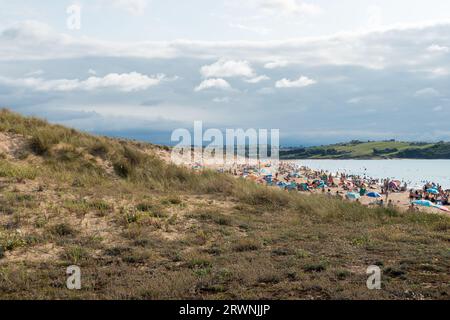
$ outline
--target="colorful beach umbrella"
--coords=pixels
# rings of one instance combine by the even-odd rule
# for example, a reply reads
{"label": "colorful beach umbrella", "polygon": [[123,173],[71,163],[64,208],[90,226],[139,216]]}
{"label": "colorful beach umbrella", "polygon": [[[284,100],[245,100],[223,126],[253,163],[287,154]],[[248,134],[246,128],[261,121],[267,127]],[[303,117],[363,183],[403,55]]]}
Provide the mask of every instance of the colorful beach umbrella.
{"label": "colorful beach umbrella", "polygon": [[430,201],[426,200],[414,200],[416,201],[411,202],[415,205],[427,207],[433,207],[434,204]]}
{"label": "colorful beach umbrella", "polygon": [[367,196],[371,198],[380,198],[382,197],[379,193],[375,192],[369,192],[371,193],[367,193]]}
{"label": "colorful beach umbrella", "polygon": [[439,191],[438,190],[434,188],[431,188],[426,190],[428,191],[426,192],[437,195],[438,193],[439,195]]}

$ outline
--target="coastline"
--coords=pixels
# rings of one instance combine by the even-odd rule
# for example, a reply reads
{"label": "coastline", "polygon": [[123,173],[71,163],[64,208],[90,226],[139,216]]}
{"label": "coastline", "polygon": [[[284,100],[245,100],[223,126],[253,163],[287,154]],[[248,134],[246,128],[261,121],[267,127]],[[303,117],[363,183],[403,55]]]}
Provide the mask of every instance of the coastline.
{"label": "coastline", "polygon": [[[267,185],[276,188],[284,188],[293,192],[298,192],[305,195],[314,194],[323,194],[329,196],[337,196],[348,201],[353,201],[346,198],[346,194],[350,192],[359,193],[359,189],[354,182],[361,178],[363,185],[372,180],[374,182],[366,184],[367,193],[374,192],[381,194],[381,198],[376,199],[365,196],[360,197],[357,201],[365,206],[376,206],[380,205],[380,200],[383,200],[381,205],[388,206],[404,211],[410,210],[411,203],[409,190],[413,189],[418,190],[417,185],[408,185],[400,190],[390,190],[387,194],[383,191],[382,186],[383,179],[388,178],[392,181],[397,181],[402,185],[406,182],[400,177],[374,177],[369,174],[362,176],[348,170],[332,170],[329,168],[312,168],[301,164],[302,161],[335,161],[335,159],[328,160],[324,159],[294,159],[290,160],[280,160],[278,170],[268,173],[270,166],[261,165],[257,166],[245,165],[230,165],[221,168],[214,165],[205,165],[204,168],[221,171],[232,175],[237,178],[249,179],[258,184]],[[330,175],[331,173],[333,177],[333,186],[325,186],[325,188],[312,188],[307,192],[297,190],[298,186],[305,184],[311,185],[313,181],[320,180],[323,175]],[[436,208],[428,207],[420,207],[420,211],[431,213],[446,213]],[[345,181],[352,181],[353,185],[353,189],[348,189],[346,183],[343,184],[340,176],[342,173],[346,177]],[[347,160],[341,159],[344,161],[361,161],[361,159],[355,159]],[[373,159],[374,162],[383,161],[392,161],[387,159],[381,160],[377,160]],[[272,177],[269,183],[266,177],[268,174]],[[290,184],[296,185],[295,190],[288,186]],[[398,159],[401,160],[410,161],[410,159]],[[446,159],[439,159],[442,161],[450,161]],[[423,189],[424,183],[420,189]],[[416,161],[419,159],[411,159]]]}

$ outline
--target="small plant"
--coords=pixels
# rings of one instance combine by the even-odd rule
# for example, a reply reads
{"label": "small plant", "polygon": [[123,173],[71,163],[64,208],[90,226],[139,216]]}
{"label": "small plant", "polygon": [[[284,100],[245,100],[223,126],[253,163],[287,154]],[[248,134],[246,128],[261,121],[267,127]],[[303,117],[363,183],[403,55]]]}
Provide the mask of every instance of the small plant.
{"label": "small plant", "polygon": [[97,212],[98,215],[103,216],[104,216],[109,212],[113,210],[113,207],[109,204],[106,202],[102,200],[95,200],[89,203],[89,207]]}
{"label": "small plant", "polygon": [[113,247],[105,250],[105,253],[106,255],[114,257],[123,255],[127,253],[131,252],[131,248],[127,247]]}
{"label": "small plant", "polygon": [[125,161],[123,160],[119,160],[115,162],[114,161],[113,166],[114,170],[117,175],[122,178],[128,178],[131,174],[133,171],[133,169],[131,165]]}
{"label": "small plant", "polygon": [[77,233],[69,224],[65,223],[60,223],[62,224],[57,224],[52,226],[49,228],[49,232],[53,235],[61,237],[64,237],[73,236]]}
{"label": "small plant", "polygon": [[94,156],[99,157],[104,159],[107,155],[109,152],[109,146],[104,142],[100,140],[97,140],[89,149],[89,153]]}
{"label": "small plant", "polygon": [[367,246],[371,244],[371,239],[367,236],[369,235],[361,235],[363,236],[356,237],[351,240],[351,244],[354,246],[360,247],[363,246]]}
{"label": "small plant", "polygon": [[212,265],[211,261],[207,258],[199,256],[195,256],[195,257],[190,258],[187,263],[188,267],[192,269],[199,268],[208,268],[212,266]]}
{"label": "small plant", "polygon": [[15,232],[2,232],[4,233],[0,233],[0,249],[1,247],[3,251],[11,251],[15,249],[16,248],[24,246],[28,243],[27,242],[19,233]]}
{"label": "small plant", "polygon": [[72,246],[70,247],[65,249],[65,250],[63,254],[63,258],[69,261],[70,263],[75,264],[81,264],[79,263],[85,260],[88,259],[89,255],[87,251],[83,247],[79,246]]}
{"label": "small plant", "polygon": [[166,205],[181,205],[182,203],[182,199],[176,196],[171,196],[161,200],[161,204]]}
{"label": "small plant", "polygon": [[136,210],[139,211],[141,216],[146,216],[158,218],[164,218],[168,216],[161,206],[153,203],[147,202],[143,202],[136,205]]}
{"label": "small plant", "polygon": [[252,239],[241,239],[233,246],[233,250],[237,252],[255,251],[259,249],[260,248],[260,244],[256,241]]}
{"label": "small plant", "polygon": [[130,224],[138,222],[140,217],[139,213],[133,212],[127,212],[124,216],[124,218],[127,224]]}
{"label": "small plant", "polygon": [[154,208],[155,210],[155,205],[153,203],[147,202],[144,202],[137,204],[136,207],[137,210],[143,212],[148,212],[153,210]]}
{"label": "small plant", "polygon": [[314,263],[306,264],[303,268],[304,271],[307,272],[321,272],[326,270],[327,268],[327,263],[325,262],[317,262],[319,263]]}
{"label": "small plant", "polygon": [[344,280],[348,278],[351,274],[351,272],[347,270],[341,269],[336,271],[336,277],[340,280]]}
{"label": "small plant", "polygon": [[308,251],[301,249],[297,249],[295,253],[295,255],[298,259],[302,259],[306,258],[310,256],[310,253]]}

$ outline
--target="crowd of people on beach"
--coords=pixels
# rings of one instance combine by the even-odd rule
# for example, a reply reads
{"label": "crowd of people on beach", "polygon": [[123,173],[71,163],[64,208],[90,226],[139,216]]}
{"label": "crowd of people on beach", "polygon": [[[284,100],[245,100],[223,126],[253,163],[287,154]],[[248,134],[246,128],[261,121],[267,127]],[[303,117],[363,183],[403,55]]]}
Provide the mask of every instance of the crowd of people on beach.
{"label": "crowd of people on beach", "polygon": [[411,201],[418,200],[427,200],[438,204],[445,205],[449,205],[450,190],[445,190],[440,186],[436,184],[432,183],[428,183],[423,186],[423,188],[419,190],[410,189],[409,194],[409,198]]}
{"label": "crowd of people on beach", "polygon": [[450,190],[445,190],[440,185],[433,183],[426,183],[420,188],[408,188],[408,183],[393,179],[377,179],[366,176],[348,174],[343,172],[332,173],[324,170],[314,170],[297,164],[292,162],[280,162],[274,171],[270,164],[262,165],[234,165],[225,170],[221,170],[238,177],[252,180],[257,183],[280,188],[289,191],[295,191],[309,193],[321,193],[331,197],[335,197],[346,200],[359,202],[362,197],[374,199],[367,205],[376,205],[392,207],[396,206],[400,203],[398,195],[408,201],[408,191],[409,193],[409,210],[417,210],[417,204],[422,205],[445,206],[449,205]]}

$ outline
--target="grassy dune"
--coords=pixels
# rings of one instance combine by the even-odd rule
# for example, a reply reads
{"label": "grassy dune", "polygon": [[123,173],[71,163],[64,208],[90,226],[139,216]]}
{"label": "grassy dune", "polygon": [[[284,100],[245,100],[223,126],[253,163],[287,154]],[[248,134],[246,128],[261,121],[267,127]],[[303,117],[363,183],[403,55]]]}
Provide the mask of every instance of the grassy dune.
{"label": "grassy dune", "polygon": [[[0,298],[119,299],[339,299],[449,299],[450,245],[450,220],[449,216],[420,213],[403,213],[388,209],[369,209],[357,204],[318,196],[306,196],[267,188],[221,174],[207,171],[198,173],[166,163],[158,156],[166,151],[162,147],[129,141],[92,136],[36,119],[28,118],[3,110],[0,114],[0,251]],[[366,288],[366,268],[374,263],[382,268],[382,290],[371,291]],[[75,264],[82,269],[82,290],[76,291],[66,290],[66,267]]]}

